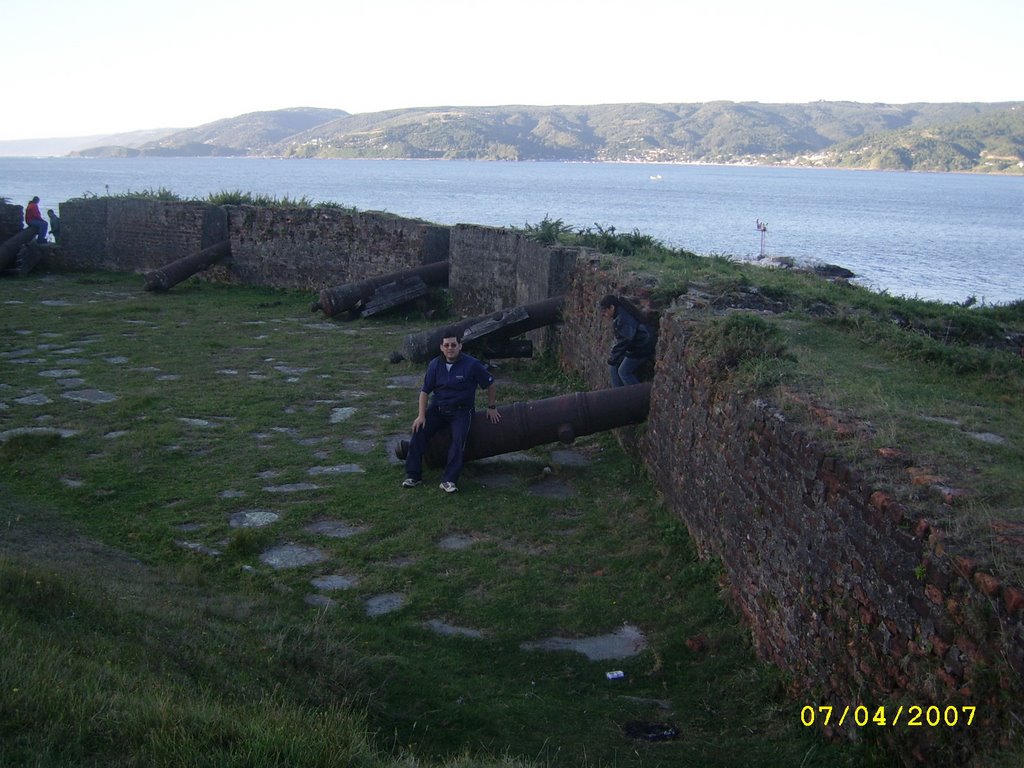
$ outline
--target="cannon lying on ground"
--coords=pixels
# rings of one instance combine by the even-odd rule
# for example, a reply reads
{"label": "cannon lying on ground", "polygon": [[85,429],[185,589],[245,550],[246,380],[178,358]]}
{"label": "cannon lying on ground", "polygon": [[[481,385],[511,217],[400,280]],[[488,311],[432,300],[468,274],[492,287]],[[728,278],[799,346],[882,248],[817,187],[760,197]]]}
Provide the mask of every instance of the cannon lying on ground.
{"label": "cannon lying on ground", "polygon": [[0,244],[0,272],[4,271],[15,266],[18,255],[22,248],[32,242],[38,235],[38,230],[34,227],[26,227]]}
{"label": "cannon lying on ground", "polygon": [[[469,461],[512,452],[554,442],[571,443],[578,437],[642,422],[647,418],[650,402],[651,382],[628,386],[569,394],[541,400],[498,407],[502,420],[493,425],[482,410],[474,415],[463,458]],[[429,442],[424,460],[428,467],[444,467],[451,436],[447,430],[440,430]],[[409,449],[409,440],[402,440],[395,447],[395,456],[404,461]]]}
{"label": "cannon lying on ground", "polygon": [[147,274],[144,287],[146,291],[165,291],[195,274],[208,268],[219,261],[231,255],[230,241],[226,240],[199,252],[172,262],[159,269]]}
{"label": "cannon lying on ground", "polygon": [[392,360],[405,359],[415,362],[425,362],[438,354],[443,333],[449,328],[455,328],[463,332],[463,345],[467,352],[493,358],[504,357],[530,357],[532,353],[532,342],[525,340],[521,342],[510,341],[514,336],[555,323],[558,319],[564,300],[562,295],[531,304],[525,305],[479,317],[460,320],[430,331],[406,335],[401,352],[392,356]]}
{"label": "cannon lying on ground", "polygon": [[321,291],[318,300],[311,305],[311,311],[322,310],[329,318],[344,313],[359,313],[364,317],[398,306],[426,294],[430,285],[446,285],[448,280],[449,261],[441,261],[410,269],[370,278]]}

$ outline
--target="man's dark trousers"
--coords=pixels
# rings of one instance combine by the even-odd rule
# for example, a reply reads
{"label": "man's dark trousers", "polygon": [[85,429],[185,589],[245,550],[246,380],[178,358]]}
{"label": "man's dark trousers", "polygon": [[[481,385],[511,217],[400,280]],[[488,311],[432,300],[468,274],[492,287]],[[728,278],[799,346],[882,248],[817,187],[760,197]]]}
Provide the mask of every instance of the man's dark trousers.
{"label": "man's dark trousers", "polygon": [[446,426],[450,427],[452,437],[442,481],[457,483],[464,463],[463,457],[465,445],[471,425],[474,412],[472,408],[440,408],[432,403],[426,410],[424,427],[412,434],[406,462],[406,476],[416,480],[422,480],[422,460],[432,436],[438,431]]}

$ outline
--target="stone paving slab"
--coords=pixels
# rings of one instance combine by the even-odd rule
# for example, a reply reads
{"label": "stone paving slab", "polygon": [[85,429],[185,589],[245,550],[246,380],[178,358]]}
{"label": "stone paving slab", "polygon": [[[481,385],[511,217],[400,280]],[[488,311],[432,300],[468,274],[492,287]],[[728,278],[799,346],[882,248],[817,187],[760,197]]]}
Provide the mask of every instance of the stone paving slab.
{"label": "stone paving slab", "polygon": [[363,455],[371,453],[377,445],[376,441],[368,440],[363,440],[352,438],[347,438],[342,440],[342,447],[349,452]]}
{"label": "stone paving slab", "polygon": [[46,405],[52,403],[52,399],[41,393],[35,393],[14,399],[14,403],[21,405]]}
{"label": "stone paving slab", "polygon": [[62,396],[63,398],[79,402],[85,402],[93,404],[103,404],[113,402],[119,399],[117,395],[99,390],[90,389],[65,392]]}
{"label": "stone paving slab", "polygon": [[283,494],[299,493],[305,491],[318,490],[322,487],[313,483],[292,483],[280,485],[266,486],[261,490],[268,493]]}
{"label": "stone paving slab", "polygon": [[216,557],[220,556],[222,553],[218,550],[202,543],[176,540],[178,546],[200,554]]}
{"label": "stone paving slab", "polygon": [[443,636],[450,637],[454,636],[481,639],[484,637],[484,632],[477,629],[461,627],[449,624],[440,620],[433,619],[424,622],[424,626],[434,632]]}
{"label": "stone paving slab", "polygon": [[280,515],[276,512],[266,509],[251,509],[240,511],[232,514],[229,519],[229,525],[233,528],[257,528],[264,527],[276,522],[280,519]]}
{"label": "stone paving slab", "polygon": [[551,460],[553,464],[561,466],[582,467],[586,467],[590,466],[592,462],[590,458],[577,451],[568,449],[556,449],[551,452]]}
{"label": "stone paving slab", "polygon": [[33,436],[46,437],[50,436],[64,438],[74,437],[80,433],[76,430],[63,428],[49,427],[19,427],[0,432],[0,442],[6,442],[11,439],[23,436]]}
{"label": "stone paving slab", "polygon": [[311,467],[306,471],[309,475],[314,476],[343,474],[358,474],[365,473],[365,470],[360,466],[356,464],[342,464],[340,465]]}
{"label": "stone paving slab", "polygon": [[305,531],[333,538],[349,538],[368,531],[370,527],[361,525],[352,525],[339,520],[322,520],[310,524],[305,527]]}
{"label": "stone paving slab", "polygon": [[647,639],[639,629],[629,624],[625,624],[618,631],[606,635],[573,639],[574,638],[553,637],[538,641],[530,641],[519,644],[522,650],[560,651],[565,650],[581,653],[591,661],[612,660],[628,658],[640,654],[647,646]]}
{"label": "stone paving slab", "polygon": [[351,589],[358,584],[358,577],[339,574],[329,574],[316,577],[310,580],[310,584],[320,591],[335,591]]}
{"label": "stone paving slab", "polygon": [[332,409],[329,419],[329,424],[337,424],[346,421],[352,417],[358,410],[354,407],[340,407]]}
{"label": "stone paving slab", "polygon": [[315,547],[292,544],[281,544],[266,550],[260,557],[260,561],[275,569],[287,569],[307,566],[322,562],[328,559],[327,553],[320,549]]}
{"label": "stone paving slab", "polygon": [[374,596],[366,600],[365,605],[366,616],[373,617],[389,614],[400,609],[407,603],[407,597],[401,593],[388,593]]}
{"label": "stone paving slab", "polygon": [[471,534],[456,533],[443,537],[438,545],[441,549],[453,551],[466,549],[484,540],[483,537]]}
{"label": "stone paving slab", "polygon": [[323,594],[307,594],[303,599],[306,604],[320,608],[330,608],[336,605],[336,601],[332,598]]}

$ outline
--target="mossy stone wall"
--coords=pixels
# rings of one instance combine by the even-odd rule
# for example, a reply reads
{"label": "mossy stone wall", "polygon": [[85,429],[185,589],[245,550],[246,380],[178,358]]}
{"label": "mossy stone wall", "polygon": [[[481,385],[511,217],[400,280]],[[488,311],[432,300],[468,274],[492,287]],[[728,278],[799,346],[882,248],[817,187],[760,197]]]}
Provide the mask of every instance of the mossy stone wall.
{"label": "mossy stone wall", "polygon": [[[803,705],[851,708],[843,728],[826,730],[855,740],[865,736],[852,708],[862,705],[873,717],[884,707],[889,726],[869,725],[874,735],[890,742],[911,762],[960,761],[981,748],[1021,746],[1021,703],[1024,699],[1024,592],[951,550],[934,520],[948,514],[939,501],[912,509],[895,503],[825,449],[810,426],[793,423],[767,399],[738,392],[713,372],[690,342],[708,315],[679,308],[662,313],[649,419],[639,430],[621,430],[624,442],[635,446],[667,506],[686,525],[702,556],[721,561],[729,600],[746,623],[758,654],[793,676],[796,717]],[[575,269],[561,337],[564,366],[580,372],[591,387],[607,386],[604,357],[613,340],[607,322],[595,313],[596,300],[608,291],[642,298],[644,290],[581,260]],[[909,726],[914,706],[920,707],[919,726]],[[944,718],[940,728],[928,725],[928,716]],[[973,707],[973,724],[966,727],[967,707]],[[891,723],[902,705],[902,726]],[[946,726],[955,713],[958,725]]]}

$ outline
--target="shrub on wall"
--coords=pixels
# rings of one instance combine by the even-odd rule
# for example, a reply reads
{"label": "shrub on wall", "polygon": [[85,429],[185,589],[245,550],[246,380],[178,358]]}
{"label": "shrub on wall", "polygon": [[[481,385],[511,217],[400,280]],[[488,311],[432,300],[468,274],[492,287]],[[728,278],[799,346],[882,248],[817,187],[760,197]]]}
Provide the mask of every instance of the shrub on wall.
{"label": "shrub on wall", "polygon": [[732,379],[737,384],[759,389],[777,382],[783,365],[793,358],[788,354],[780,330],[755,315],[742,313],[730,315],[723,319],[713,321],[701,327],[693,334],[692,344],[699,352],[698,358],[714,382]]}

